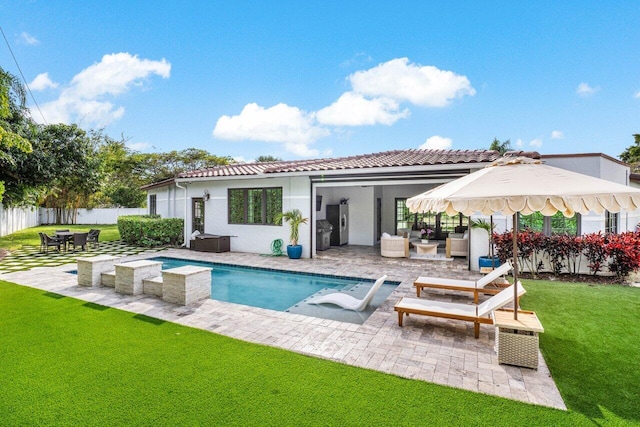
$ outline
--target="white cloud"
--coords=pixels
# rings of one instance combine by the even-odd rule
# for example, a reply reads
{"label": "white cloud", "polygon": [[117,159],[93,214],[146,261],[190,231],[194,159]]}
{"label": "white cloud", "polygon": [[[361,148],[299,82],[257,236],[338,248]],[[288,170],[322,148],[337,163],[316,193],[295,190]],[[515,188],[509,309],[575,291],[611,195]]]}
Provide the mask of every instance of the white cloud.
{"label": "white cloud", "polygon": [[534,139],[529,142],[529,145],[536,148],[540,148],[541,147],[543,143],[542,139],[538,138]]}
{"label": "white cloud", "polygon": [[350,126],[373,125],[378,124],[391,125],[401,118],[408,117],[410,112],[406,109],[400,111],[398,102],[388,98],[382,98],[366,99],[362,95],[352,92],[345,92],[339,99],[329,106],[318,111],[316,116],[319,123],[324,124],[338,126]]}
{"label": "white cloud", "polygon": [[578,85],[576,92],[579,96],[586,97],[590,96],[600,91],[600,87],[593,87],[588,84],[584,82],[583,82]]}
{"label": "white cloud", "polygon": [[551,139],[562,139],[564,138],[564,134],[562,131],[558,130],[553,130],[551,133]]}
{"label": "white cloud", "polygon": [[126,146],[132,150],[137,151],[141,151],[148,148],[152,147],[151,143],[145,142],[139,142],[131,143],[133,142],[128,142],[127,141]]}
{"label": "white cloud", "polygon": [[367,63],[371,62],[373,59],[372,57],[364,52],[357,52],[353,57],[342,62],[340,66],[345,68]]}
{"label": "white cloud", "polygon": [[136,55],[132,55],[128,53],[117,53],[103,56],[101,61],[86,68],[73,77],[72,81],[61,92],[58,99],[41,105],[41,110],[49,123],[62,123],[80,122],[96,126],[105,126],[123,116],[125,107],[118,107],[104,98],[111,97],[116,97],[130,90],[133,85],[142,85],[145,79],[154,74],[166,78],[170,77],[171,64],[164,59],[157,61],[141,59]]}
{"label": "white cloud", "polygon": [[426,140],[419,148],[422,149],[432,149],[443,150],[450,149],[452,145],[452,139],[436,135],[428,138]]}
{"label": "white cloud", "polygon": [[472,96],[476,93],[466,76],[458,75],[450,71],[441,70],[433,66],[425,66],[409,63],[408,58],[397,58],[381,64],[368,70],[355,72],[348,77],[353,87],[353,91],[371,97],[387,97],[400,102],[407,101],[416,105],[431,107],[443,107],[450,104],[452,100],[468,95]]}
{"label": "white cloud", "polygon": [[31,90],[39,91],[44,90],[50,88],[56,88],[60,85],[57,83],[52,81],[49,77],[48,73],[45,72],[37,75],[32,82],[28,85]]}
{"label": "white cloud", "polygon": [[297,108],[281,103],[268,108],[261,107],[255,103],[250,103],[245,106],[239,115],[233,116],[224,115],[219,118],[213,131],[214,137],[226,140],[248,140],[284,143],[287,150],[300,156],[313,156],[318,154],[317,150],[310,149],[308,145],[330,134],[330,130],[314,125],[314,114],[307,113]]}
{"label": "white cloud", "polygon": [[[233,159],[235,163],[247,163],[247,161],[245,157],[241,156],[234,156]],[[254,162],[253,160],[252,162]]]}
{"label": "white cloud", "polygon": [[26,32],[21,32],[19,41],[24,44],[29,45],[38,45],[40,42],[37,38],[33,36]]}
{"label": "white cloud", "polygon": [[639,91],[634,94],[634,98],[639,99],[640,99],[640,91]]}
{"label": "white cloud", "polygon": [[522,148],[524,146],[524,142],[520,139],[519,139],[515,142],[515,146],[518,148]]}

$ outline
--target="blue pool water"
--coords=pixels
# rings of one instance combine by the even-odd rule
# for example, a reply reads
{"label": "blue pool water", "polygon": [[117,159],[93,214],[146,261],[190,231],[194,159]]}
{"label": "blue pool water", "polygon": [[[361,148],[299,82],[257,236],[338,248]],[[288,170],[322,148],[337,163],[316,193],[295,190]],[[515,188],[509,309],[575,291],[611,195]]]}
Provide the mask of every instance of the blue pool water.
{"label": "blue pool water", "polygon": [[[203,266],[212,268],[212,299],[280,311],[285,311],[300,302],[317,292],[324,289],[339,290],[347,290],[363,283],[370,287],[374,280],[291,272],[286,271],[257,268],[179,259],[164,257],[156,257],[151,260],[163,262],[162,270],[189,265]],[[387,294],[399,284],[395,282],[386,282],[383,286],[389,288]]]}

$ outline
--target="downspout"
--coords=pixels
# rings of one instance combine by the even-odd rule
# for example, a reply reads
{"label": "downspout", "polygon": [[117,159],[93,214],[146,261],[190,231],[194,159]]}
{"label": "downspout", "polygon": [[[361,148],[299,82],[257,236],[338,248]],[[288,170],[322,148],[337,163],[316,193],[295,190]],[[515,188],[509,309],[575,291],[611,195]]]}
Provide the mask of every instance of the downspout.
{"label": "downspout", "polygon": [[309,258],[313,258],[314,247],[313,242],[315,224],[314,220],[315,204],[315,198],[313,192],[313,182],[309,176],[310,188],[310,238],[309,243],[310,241],[310,246],[309,251],[310,249]]}
{"label": "downspout", "polygon": [[184,202],[183,223],[184,221],[183,230],[183,234],[184,232],[183,239],[184,241],[182,246],[186,247],[187,237],[187,187],[185,186],[181,186],[179,182],[175,181],[175,184],[177,188],[184,189]]}

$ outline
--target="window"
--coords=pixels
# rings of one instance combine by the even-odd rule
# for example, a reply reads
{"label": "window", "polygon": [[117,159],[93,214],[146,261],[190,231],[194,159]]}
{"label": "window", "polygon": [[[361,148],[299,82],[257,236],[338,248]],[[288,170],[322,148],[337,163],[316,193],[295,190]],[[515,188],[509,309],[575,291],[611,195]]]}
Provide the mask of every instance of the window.
{"label": "window", "polygon": [[200,233],[204,233],[205,225],[205,204],[203,198],[192,198],[192,232],[199,231]]}
{"label": "window", "polygon": [[435,232],[430,238],[442,240],[446,238],[449,233],[458,232],[462,232],[468,228],[468,217],[461,214],[450,216],[445,213],[436,214],[431,212],[425,213],[410,213],[406,205],[406,198],[396,198],[396,233],[398,228],[408,228],[418,230],[422,228],[430,228]]}
{"label": "window", "polygon": [[149,214],[152,215],[156,215],[157,213],[157,195],[154,194],[149,196]]}
{"label": "window", "polygon": [[617,234],[618,230],[618,218],[619,214],[617,213],[612,213],[608,211],[605,211],[605,234]]}
{"label": "window", "polygon": [[228,223],[233,224],[279,225],[281,224],[276,222],[276,218],[282,211],[282,187],[276,187],[272,188],[260,188],[228,189]]}
{"label": "window", "polygon": [[519,215],[519,229],[526,229],[537,232],[541,232],[547,235],[558,234],[579,235],[579,221],[581,215],[577,214],[570,218],[566,218],[561,212],[557,212],[554,216],[544,216],[541,212],[536,212],[530,215]]}

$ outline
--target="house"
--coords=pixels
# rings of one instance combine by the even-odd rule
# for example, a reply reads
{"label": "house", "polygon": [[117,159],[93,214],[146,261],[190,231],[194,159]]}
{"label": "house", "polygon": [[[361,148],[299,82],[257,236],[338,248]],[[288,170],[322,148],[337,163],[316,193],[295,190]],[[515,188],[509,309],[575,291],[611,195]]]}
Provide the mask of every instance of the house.
{"label": "house", "polygon": [[[189,236],[195,231],[231,236],[232,251],[259,253],[269,253],[273,239],[288,241],[288,226],[275,224],[276,214],[292,209],[298,209],[311,220],[300,228],[300,243],[303,247],[303,257],[312,257],[317,253],[316,220],[327,219],[336,205],[348,205],[348,210],[338,219],[345,229],[340,243],[371,246],[378,244],[382,232],[394,234],[401,228],[428,226],[435,231],[434,239],[444,239],[448,233],[468,228],[468,218],[458,215],[450,217],[445,214],[410,214],[405,205],[406,199],[484,167],[501,156],[494,150],[434,150],[408,149],[337,158],[224,165],[182,174],[178,177],[142,187],[148,194],[149,213],[185,219],[185,240],[189,246]],[[627,164],[601,153],[587,154],[543,155],[542,160],[551,165],[628,185],[630,169]],[[621,231],[633,229],[640,219],[635,213],[607,214],[601,215],[591,214],[576,218],[566,226],[581,234],[596,231]],[[470,259],[482,255],[487,243],[471,235]],[[498,229],[511,229],[510,218],[493,217]],[[544,227],[551,229],[558,221],[543,219]]]}

